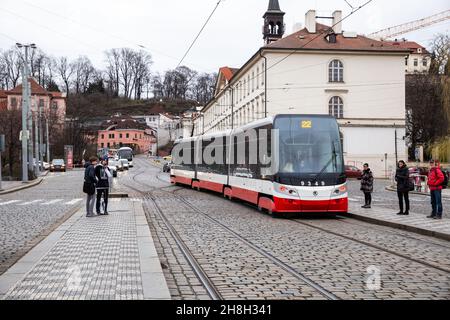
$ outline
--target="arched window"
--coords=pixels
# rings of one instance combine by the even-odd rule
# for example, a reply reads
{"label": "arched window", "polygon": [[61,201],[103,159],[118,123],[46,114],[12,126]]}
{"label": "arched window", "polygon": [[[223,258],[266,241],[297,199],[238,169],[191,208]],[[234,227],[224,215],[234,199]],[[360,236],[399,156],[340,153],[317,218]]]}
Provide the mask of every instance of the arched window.
{"label": "arched window", "polygon": [[343,64],[340,60],[334,60],[330,62],[329,67],[329,82],[343,82],[344,69]]}
{"label": "arched window", "polygon": [[341,98],[338,96],[333,96],[329,101],[329,114],[339,119],[341,119],[344,117],[343,112],[343,107],[344,107],[342,98]]}

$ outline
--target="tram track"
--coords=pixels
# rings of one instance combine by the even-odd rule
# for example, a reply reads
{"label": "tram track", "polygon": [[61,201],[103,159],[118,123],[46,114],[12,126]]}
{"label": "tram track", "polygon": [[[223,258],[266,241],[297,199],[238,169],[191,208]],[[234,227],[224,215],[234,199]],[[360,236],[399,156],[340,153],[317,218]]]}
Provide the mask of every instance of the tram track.
{"label": "tram track", "polygon": [[[246,238],[227,225],[207,213],[193,204],[179,193],[183,190],[189,190],[183,187],[177,189],[155,188],[135,179],[135,182],[152,189],[148,194],[147,198],[158,207],[159,214],[169,230],[174,226],[169,227],[170,223],[160,207],[156,204],[157,197],[153,197],[153,193],[160,190],[171,195],[186,206],[192,211],[201,215],[217,226],[221,228],[238,240],[243,243],[278,267],[315,290],[328,300],[336,300],[340,298],[319,284],[298,271],[298,267],[293,267],[285,263],[275,256]],[[392,250],[381,245],[353,237],[334,230],[334,226],[318,226],[307,222],[290,219],[286,219],[287,221],[302,225],[305,227],[313,229],[317,231],[345,239],[359,244],[360,245],[386,253],[416,264],[442,272],[448,275],[450,270],[447,266],[441,266],[434,263],[426,261],[421,258],[416,258],[407,253],[398,252],[396,249]],[[422,239],[392,232],[388,230],[381,230],[406,239],[412,239],[418,241],[422,241]],[[345,220],[349,218],[333,220],[343,224],[353,225],[353,223]],[[367,229],[367,231],[374,231],[367,226],[356,223],[358,227]],[[433,245],[448,248],[447,246],[429,241],[424,241]],[[156,179],[165,183],[169,182],[161,177],[159,172]],[[181,245],[187,246],[181,238]]]}
{"label": "tram track", "polygon": [[[169,187],[155,187],[136,180],[134,175],[133,181],[150,189],[145,192],[129,185],[124,185],[133,190],[142,194],[145,200],[151,201],[156,209],[158,214],[184,256],[191,266],[197,277],[213,300],[223,300],[222,296],[219,291],[198,262],[189,248],[170,222],[157,202],[153,192],[160,191],[169,193],[193,211],[205,217],[211,222],[224,230],[236,239],[256,252],[284,271],[303,283],[313,289],[323,297],[329,300],[340,300],[340,298],[300,272],[293,267],[285,263],[276,257],[247,239],[243,237],[230,228],[193,205],[182,196],[175,193],[186,188],[181,188],[169,191],[165,189]],[[165,183],[169,183],[164,180],[157,173],[157,179]]]}

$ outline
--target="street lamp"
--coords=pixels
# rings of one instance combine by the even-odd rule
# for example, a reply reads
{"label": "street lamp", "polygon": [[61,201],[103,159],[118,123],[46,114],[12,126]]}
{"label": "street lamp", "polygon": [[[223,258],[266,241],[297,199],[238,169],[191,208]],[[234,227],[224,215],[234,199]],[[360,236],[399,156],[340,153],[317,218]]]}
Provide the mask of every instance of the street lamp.
{"label": "street lamp", "polygon": [[32,170],[33,166],[32,159],[32,148],[29,137],[29,133],[31,132],[32,124],[30,105],[30,100],[31,90],[28,81],[29,77],[28,62],[28,48],[36,49],[36,45],[34,43],[30,44],[26,44],[16,43],[17,48],[21,49],[24,48],[25,50],[24,62],[22,76],[22,132],[21,136],[22,144],[22,181],[26,183],[28,180],[28,167]]}

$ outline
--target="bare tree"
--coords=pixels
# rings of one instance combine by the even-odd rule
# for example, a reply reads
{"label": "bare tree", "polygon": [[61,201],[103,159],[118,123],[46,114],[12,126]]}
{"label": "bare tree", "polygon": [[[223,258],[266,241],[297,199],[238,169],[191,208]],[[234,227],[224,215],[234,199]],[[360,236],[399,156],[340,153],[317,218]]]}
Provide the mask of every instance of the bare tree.
{"label": "bare tree", "polygon": [[432,60],[430,68],[430,74],[444,74],[449,67],[447,66],[449,62],[450,58],[450,35],[444,34],[439,34],[431,41],[432,55]]}
{"label": "bare tree", "polygon": [[86,92],[89,86],[89,84],[97,79],[97,71],[93,66],[90,60],[85,56],[81,56],[72,63],[71,62],[71,67],[73,70],[73,77],[74,93],[78,94]]}
{"label": "bare tree", "polygon": [[18,80],[20,79],[23,66],[23,61],[17,49],[16,48],[12,48],[2,53],[1,58],[0,66],[1,66],[0,72],[3,76],[3,87],[8,90],[13,88],[18,85]]}
{"label": "bare tree", "polygon": [[56,64],[56,68],[59,76],[64,84],[65,88],[65,91],[68,95],[70,89],[70,85],[72,80],[72,78],[74,71],[73,67],[69,62],[67,58],[68,57],[61,57],[57,60]]}

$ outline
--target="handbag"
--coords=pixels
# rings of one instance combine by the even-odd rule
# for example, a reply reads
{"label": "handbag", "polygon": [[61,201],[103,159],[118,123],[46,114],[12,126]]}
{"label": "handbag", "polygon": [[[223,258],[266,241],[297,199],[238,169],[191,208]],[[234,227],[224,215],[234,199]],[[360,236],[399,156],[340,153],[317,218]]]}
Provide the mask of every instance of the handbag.
{"label": "handbag", "polygon": [[89,195],[91,195],[95,194],[95,185],[93,183],[87,182],[85,181],[83,185],[83,192]]}
{"label": "handbag", "polygon": [[408,180],[408,191],[413,191],[415,190],[415,186],[413,182],[414,181]]}

